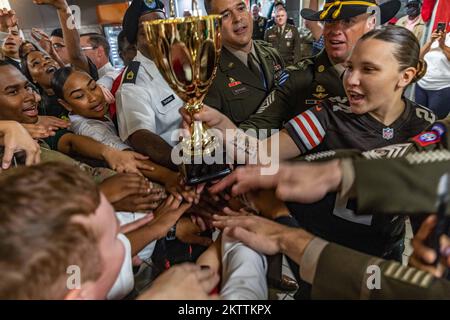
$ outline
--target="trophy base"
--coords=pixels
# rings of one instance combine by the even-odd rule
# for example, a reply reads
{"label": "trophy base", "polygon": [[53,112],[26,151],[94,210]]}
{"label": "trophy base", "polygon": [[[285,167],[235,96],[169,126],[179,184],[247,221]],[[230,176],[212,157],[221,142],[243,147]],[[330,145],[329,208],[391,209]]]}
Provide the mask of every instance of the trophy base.
{"label": "trophy base", "polygon": [[182,167],[182,171],[184,175],[186,185],[191,186],[197,185],[202,183],[206,183],[212,181],[222,178],[233,172],[229,165],[225,164],[213,164],[209,165],[205,164],[183,164]]}

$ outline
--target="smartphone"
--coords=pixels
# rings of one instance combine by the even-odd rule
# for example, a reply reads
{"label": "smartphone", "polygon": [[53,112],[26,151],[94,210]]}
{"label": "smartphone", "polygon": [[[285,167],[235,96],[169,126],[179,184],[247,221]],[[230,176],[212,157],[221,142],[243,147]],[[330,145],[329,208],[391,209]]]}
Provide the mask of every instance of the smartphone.
{"label": "smartphone", "polygon": [[437,25],[437,32],[445,32],[446,30],[446,22],[439,22]]}

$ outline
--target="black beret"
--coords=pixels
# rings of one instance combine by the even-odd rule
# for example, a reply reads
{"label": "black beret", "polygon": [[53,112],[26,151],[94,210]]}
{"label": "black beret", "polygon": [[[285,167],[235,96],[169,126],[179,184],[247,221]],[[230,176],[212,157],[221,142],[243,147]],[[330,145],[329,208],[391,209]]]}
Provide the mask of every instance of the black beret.
{"label": "black beret", "polygon": [[152,12],[163,12],[164,4],[159,0],[133,0],[126,12],[123,21],[123,30],[130,44],[136,43],[139,24],[139,20],[142,15]]}

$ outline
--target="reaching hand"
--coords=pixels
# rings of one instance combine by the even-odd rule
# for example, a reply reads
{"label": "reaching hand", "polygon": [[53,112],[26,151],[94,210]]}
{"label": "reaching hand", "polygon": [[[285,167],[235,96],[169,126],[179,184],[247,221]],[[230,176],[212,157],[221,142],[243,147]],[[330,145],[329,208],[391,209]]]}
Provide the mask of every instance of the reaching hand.
{"label": "reaching hand", "polygon": [[157,208],[166,197],[164,190],[154,187],[153,184],[143,177],[135,174],[117,174],[103,181],[100,186],[101,191],[105,194],[106,198],[112,203],[116,211],[139,212],[148,212]]}
{"label": "reaching hand", "polygon": [[17,15],[16,17],[16,12],[13,10],[9,10],[5,8],[1,9],[0,10],[0,31],[5,32],[9,32],[9,29],[14,27],[17,26],[18,22]]}
{"label": "reaching hand", "polygon": [[248,165],[244,167],[239,167],[230,174],[214,185],[208,189],[211,193],[216,194],[231,188],[231,192],[232,196],[240,195],[248,192],[252,190],[265,189],[275,188],[278,183],[279,178],[279,174],[273,175],[261,175],[261,166],[254,166]]}
{"label": "reaching hand", "polygon": [[115,98],[114,96],[109,89],[104,86],[100,84],[99,86],[102,91],[105,98],[106,103],[111,104],[115,102]]}
{"label": "reaching hand", "polygon": [[135,173],[139,175],[143,175],[140,171],[140,169],[149,171],[153,171],[155,168],[148,163],[143,160],[148,160],[148,157],[132,151],[121,151],[108,147],[104,153],[105,160],[112,169],[120,173]]}
{"label": "reaching hand", "polygon": [[204,104],[202,110],[192,116],[184,107],[179,110],[183,120],[182,124],[182,128],[189,129],[193,121],[200,121],[207,125],[210,128],[214,128],[220,130],[224,134],[226,129],[236,129],[234,123],[223,114],[217,110]]}
{"label": "reaching hand", "polygon": [[220,278],[217,273],[209,269],[203,269],[199,266],[192,264],[181,264],[172,267],[157,278],[149,289],[138,297],[141,300],[204,300],[214,298],[208,295],[219,282]]}
{"label": "reaching hand", "polygon": [[155,219],[152,223],[158,226],[161,231],[159,238],[164,237],[172,226],[175,225],[182,215],[191,207],[190,203],[183,202],[170,195],[163,204],[162,203],[154,213]]}
{"label": "reaching hand", "polygon": [[22,124],[22,125],[34,139],[44,139],[55,135],[55,133],[58,129],[59,128],[48,126],[46,126],[38,124]]}
{"label": "reaching hand", "polygon": [[106,197],[110,203],[114,203],[119,201],[131,195],[141,195],[141,196],[150,194],[152,191],[152,183],[145,178],[134,174],[117,174],[104,180],[100,185],[100,189]]}
{"label": "reaching hand", "polygon": [[184,181],[184,180],[180,174],[173,174],[167,178],[165,185],[167,192],[171,194],[179,200],[185,199],[184,200],[190,203],[199,203],[200,195],[203,189],[201,185],[193,187],[194,186],[187,186]]}
{"label": "reaching hand", "polygon": [[224,229],[224,235],[227,237],[243,242],[243,243],[256,251],[269,255],[273,255],[279,253],[283,249],[281,246],[281,237],[293,232],[297,232],[303,236],[306,240],[303,247],[298,247],[298,252],[302,253],[313,236],[306,232],[300,229],[296,229],[288,227],[258,216],[244,216],[228,217],[215,215],[214,218],[214,226],[221,229]]}
{"label": "reaching hand", "polygon": [[48,5],[52,6],[57,9],[66,9],[68,6],[66,0],[33,0],[33,4],[34,3],[38,5]]}
{"label": "reaching hand", "polygon": [[33,139],[21,124],[13,121],[0,121],[0,137],[2,136],[3,143],[4,147],[4,152],[2,161],[2,165],[1,169],[7,169],[10,167],[13,156],[15,152],[24,150],[26,154],[26,165],[32,165],[40,163],[40,148],[37,142],[33,140]]}
{"label": "reaching hand", "polygon": [[202,231],[200,227],[196,224],[188,217],[183,217],[177,222],[176,237],[181,241],[190,244],[198,244],[204,246],[208,246],[213,242],[210,238],[199,236]]}
{"label": "reaching hand", "polygon": [[427,218],[422,224],[411,242],[411,244],[414,250],[409,260],[409,264],[414,267],[428,272],[432,274],[436,277],[442,277],[449,266],[450,268],[450,238],[444,235],[440,238],[441,248],[441,261],[435,266],[431,264],[436,260],[436,252],[425,244],[427,239],[433,231],[437,223],[437,217],[433,215]]}
{"label": "reaching hand", "polygon": [[37,124],[45,127],[49,130],[51,130],[55,131],[59,129],[65,129],[70,127],[70,122],[56,117],[50,116],[40,116],[39,115]]}

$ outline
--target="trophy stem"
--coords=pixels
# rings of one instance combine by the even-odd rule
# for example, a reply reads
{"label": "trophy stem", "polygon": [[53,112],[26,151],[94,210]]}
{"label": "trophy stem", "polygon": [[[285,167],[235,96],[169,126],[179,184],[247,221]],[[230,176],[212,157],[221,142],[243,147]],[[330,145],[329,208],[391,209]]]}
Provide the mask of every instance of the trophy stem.
{"label": "trophy stem", "polygon": [[[216,138],[208,132],[208,127],[200,121],[194,121],[191,125],[191,134],[190,138],[185,138],[183,141],[183,151],[184,155],[190,157],[194,156],[211,155],[214,150],[215,150],[219,143]],[[202,110],[202,102],[198,101],[194,101],[196,102],[186,104],[185,108],[192,116]]]}

